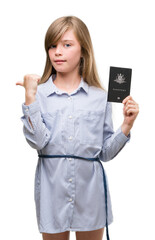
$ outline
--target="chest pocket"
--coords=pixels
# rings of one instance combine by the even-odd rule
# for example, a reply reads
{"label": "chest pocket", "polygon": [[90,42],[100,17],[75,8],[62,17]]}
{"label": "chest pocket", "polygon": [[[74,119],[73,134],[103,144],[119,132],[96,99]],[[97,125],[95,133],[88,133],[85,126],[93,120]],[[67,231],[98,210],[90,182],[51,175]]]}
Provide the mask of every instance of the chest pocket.
{"label": "chest pocket", "polygon": [[80,120],[80,143],[83,144],[99,145],[100,146],[102,145],[103,135],[103,128],[104,116],[104,112],[102,111],[84,111],[81,113]]}
{"label": "chest pocket", "polygon": [[41,114],[43,122],[45,123],[45,125],[51,133],[51,139],[58,142],[59,144],[61,141],[61,137],[62,121],[62,114],[60,110],[55,110],[57,111],[43,113]]}

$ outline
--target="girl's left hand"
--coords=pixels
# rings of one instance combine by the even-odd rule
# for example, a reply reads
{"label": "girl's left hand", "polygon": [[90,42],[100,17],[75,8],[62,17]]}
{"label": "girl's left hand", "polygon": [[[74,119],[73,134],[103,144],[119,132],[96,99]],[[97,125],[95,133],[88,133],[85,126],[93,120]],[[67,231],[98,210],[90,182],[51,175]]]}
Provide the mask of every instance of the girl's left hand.
{"label": "girl's left hand", "polygon": [[139,105],[135,102],[131,96],[129,96],[125,98],[122,103],[124,104],[123,112],[124,118],[124,120],[122,126],[122,130],[126,136],[128,135],[138,114],[139,112]]}

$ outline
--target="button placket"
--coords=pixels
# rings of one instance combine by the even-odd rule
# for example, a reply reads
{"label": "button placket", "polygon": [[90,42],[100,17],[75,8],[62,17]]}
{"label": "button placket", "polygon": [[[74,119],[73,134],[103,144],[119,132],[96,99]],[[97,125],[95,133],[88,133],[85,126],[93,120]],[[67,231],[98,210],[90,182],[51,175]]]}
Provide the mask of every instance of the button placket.
{"label": "button placket", "polygon": [[[71,135],[67,138],[70,140],[74,139],[73,138],[73,136]],[[71,120],[73,118],[72,115],[69,115],[68,118],[69,119]],[[72,124],[73,124],[73,123],[72,122]],[[70,129],[71,129],[71,128],[70,127]]]}
{"label": "button placket", "polygon": [[67,97],[68,101],[68,112],[67,116],[68,114],[66,121],[67,119],[67,127],[66,131],[68,136],[66,136],[68,140],[68,143],[66,145],[66,150],[69,155],[70,152],[70,154],[74,152],[72,151],[74,146],[73,147],[74,141],[73,142],[74,138],[74,126],[73,115],[72,113],[74,109],[74,100],[72,96],[69,96]]}
{"label": "button placket", "polygon": [[75,193],[75,189],[73,188],[75,188],[74,183],[74,179],[73,181],[74,177],[74,173],[75,165],[74,167],[75,164],[73,160],[72,162],[73,158],[68,158],[69,162],[70,162],[69,165],[69,176],[68,180],[69,184],[69,190],[70,188],[69,193],[70,197],[69,201],[72,202],[73,201],[73,197]]}
{"label": "button placket", "polygon": [[[65,137],[69,140],[68,141],[66,145],[66,148],[67,154],[73,154],[74,145],[73,147],[74,141],[74,126],[73,115],[74,105],[73,107],[74,101],[72,100],[74,100],[72,96],[68,96],[67,98],[68,102],[68,113],[66,119],[67,123],[66,128],[66,132],[67,136]],[[71,158],[66,159],[68,160],[68,170],[69,168],[68,175],[68,190],[69,196],[68,200],[71,204],[71,210],[73,207],[75,191],[75,186],[74,177],[75,161],[74,163],[73,158],[69,157]]]}

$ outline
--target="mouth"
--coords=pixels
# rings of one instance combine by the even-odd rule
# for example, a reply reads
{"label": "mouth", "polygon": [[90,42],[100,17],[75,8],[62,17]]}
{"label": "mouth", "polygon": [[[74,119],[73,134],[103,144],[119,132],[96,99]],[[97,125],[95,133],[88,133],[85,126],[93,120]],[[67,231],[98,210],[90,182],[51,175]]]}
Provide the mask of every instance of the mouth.
{"label": "mouth", "polygon": [[66,62],[66,60],[56,60],[53,62]]}

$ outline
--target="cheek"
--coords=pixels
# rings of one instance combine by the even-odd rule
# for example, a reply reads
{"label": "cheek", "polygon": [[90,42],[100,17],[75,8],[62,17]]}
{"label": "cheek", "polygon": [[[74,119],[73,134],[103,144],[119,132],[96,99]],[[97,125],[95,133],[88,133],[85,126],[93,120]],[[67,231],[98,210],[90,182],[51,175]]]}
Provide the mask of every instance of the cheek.
{"label": "cheek", "polygon": [[49,49],[48,54],[48,55],[51,61],[53,59],[53,55],[51,51]]}
{"label": "cheek", "polygon": [[73,62],[74,62],[74,63],[79,61],[81,56],[81,52],[79,51],[70,51],[70,53],[68,55],[68,59]]}

